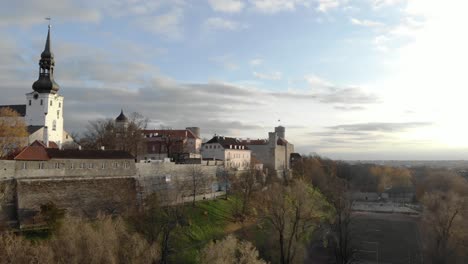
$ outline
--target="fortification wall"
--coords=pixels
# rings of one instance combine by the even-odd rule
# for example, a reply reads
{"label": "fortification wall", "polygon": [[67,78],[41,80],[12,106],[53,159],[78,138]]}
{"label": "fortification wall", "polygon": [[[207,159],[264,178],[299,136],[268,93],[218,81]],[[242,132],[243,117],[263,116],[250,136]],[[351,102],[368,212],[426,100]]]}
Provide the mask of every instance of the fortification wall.
{"label": "fortification wall", "polygon": [[217,173],[219,169],[218,166],[207,166],[199,164],[186,164],[164,163],[138,163],[136,165],[138,174],[136,178],[143,198],[149,195],[160,192],[170,190],[184,191],[188,181],[192,180],[192,175],[194,171],[201,174],[205,185],[202,192],[214,192],[218,190],[218,186],[216,180]]}
{"label": "fortification wall", "polygon": [[91,179],[87,178],[77,179],[25,179],[17,180],[17,207],[19,224],[21,228],[40,224],[40,206],[49,202],[54,203],[58,208],[66,210],[66,214],[77,216],[82,216],[88,218],[93,218],[97,216],[99,212],[107,214],[121,214],[136,209],[138,204],[136,190],[136,183],[134,177],[128,177],[124,178],[97,178]]}
{"label": "fortification wall", "polygon": [[16,181],[12,179],[7,180],[0,180],[0,231],[3,227],[10,226],[14,226],[17,220],[16,215]]}
{"label": "fortification wall", "polygon": [[37,178],[60,177],[111,177],[134,176],[136,173],[135,163],[128,160],[118,160],[80,159],[66,160],[54,159],[56,160],[44,161],[16,161],[15,168],[15,178]]}
{"label": "fortification wall", "polygon": [[[67,161],[58,164],[54,161],[44,162],[40,166],[40,162],[30,161],[26,163],[19,161],[0,161],[0,223],[19,224],[20,229],[39,225],[43,222],[40,216],[40,206],[51,202],[61,209],[65,209],[67,214],[89,218],[95,218],[99,212],[107,214],[120,214],[137,209],[141,202],[147,195],[177,188],[187,197],[192,193],[189,184],[195,170],[206,184],[197,191],[198,199],[207,199],[219,195],[216,177],[220,166],[209,166],[198,164],[150,163],[137,164],[131,162],[128,167],[123,165],[115,167],[109,166],[102,167],[102,160],[83,160],[86,165],[80,169],[81,160],[73,160],[73,165]],[[112,160],[107,162],[112,165]]]}
{"label": "fortification wall", "polygon": [[3,179],[13,178],[15,174],[15,161],[9,160],[0,160],[0,180]]}

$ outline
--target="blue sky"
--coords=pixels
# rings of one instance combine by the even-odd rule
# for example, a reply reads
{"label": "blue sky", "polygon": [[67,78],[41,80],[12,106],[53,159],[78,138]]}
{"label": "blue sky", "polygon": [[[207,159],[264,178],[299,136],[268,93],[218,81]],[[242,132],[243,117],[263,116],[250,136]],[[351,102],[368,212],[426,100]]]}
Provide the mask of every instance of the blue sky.
{"label": "blue sky", "polygon": [[45,1],[21,0],[11,1],[0,9],[0,33],[4,36],[0,45],[0,78],[1,104],[23,103],[24,97],[37,77],[37,63],[44,44],[47,28],[46,16],[52,16],[52,48],[56,58],[56,80],[61,86],[60,93],[65,96],[65,126],[68,131],[82,132],[89,120],[116,116],[122,107],[126,112],[138,111],[151,119],[150,127],[173,127],[200,126],[204,137],[210,138],[214,133],[245,138],[265,138],[278,122],[287,127],[287,136],[301,153],[316,153],[337,159],[468,159],[468,126],[463,123],[468,81],[465,77],[468,41],[463,32],[468,20],[463,12],[468,6],[464,1],[408,0],[183,0],[51,0]]}

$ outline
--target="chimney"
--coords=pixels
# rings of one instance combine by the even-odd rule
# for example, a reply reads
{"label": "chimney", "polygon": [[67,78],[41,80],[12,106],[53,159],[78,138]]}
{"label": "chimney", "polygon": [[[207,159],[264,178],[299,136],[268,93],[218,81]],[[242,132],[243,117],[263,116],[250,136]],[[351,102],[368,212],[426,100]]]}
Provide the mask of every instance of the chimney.
{"label": "chimney", "polygon": [[48,132],[48,128],[46,125],[44,128],[43,137],[43,141],[46,147],[48,148],[49,146],[49,139]]}

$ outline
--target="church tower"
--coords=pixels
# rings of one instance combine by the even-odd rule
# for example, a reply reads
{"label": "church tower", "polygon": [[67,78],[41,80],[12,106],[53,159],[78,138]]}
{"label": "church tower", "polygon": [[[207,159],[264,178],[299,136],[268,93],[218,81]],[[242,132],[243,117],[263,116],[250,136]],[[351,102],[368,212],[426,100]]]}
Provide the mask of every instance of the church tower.
{"label": "church tower", "polygon": [[54,79],[54,69],[55,63],[53,54],[51,51],[50,30],[51,26],[49,24],[47,37],[44,50],[41,54],[41,58],[39,62],[39,79],[32,85],[33,91],[26,94],[26,112],[25,121],[30,126],[39,126],[44,127],[45,141],[53,141],[60,146],[64,141],[63,118],[63,96],[58,95],[59,86]]}

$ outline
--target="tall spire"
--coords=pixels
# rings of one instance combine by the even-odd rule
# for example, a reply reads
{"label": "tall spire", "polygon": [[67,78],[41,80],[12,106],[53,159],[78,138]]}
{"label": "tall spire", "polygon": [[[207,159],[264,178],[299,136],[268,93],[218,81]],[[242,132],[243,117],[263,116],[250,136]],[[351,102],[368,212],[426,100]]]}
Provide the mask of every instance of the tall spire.
{"label": "tall spire", "polygon": [[[55,63],[53,53],[51,52],[50,35],[50,29],[51,27],[49,23],[47,37],[44,50],[41,54],[41,58],[39,62],[40,69],[39,70],[39,79],[34,83],[32,87],[34,91],[41,93],[50,93],[54,94],[57,93],[60,87],[55,81],[53,76]],[[50,18],[45,18],[48,19],[50,22]]]}
{"label": "tall spire", "polygon": [[47,57],[53,57],[53,54],[51,53],[50,44],[50,29],[51,27],[49,23],[48,28],[48,32],[46,41],[44,50],[41,55],[42,58]]}

